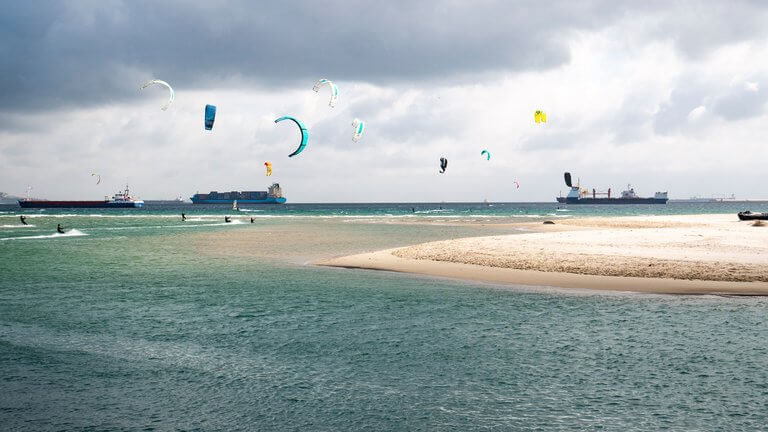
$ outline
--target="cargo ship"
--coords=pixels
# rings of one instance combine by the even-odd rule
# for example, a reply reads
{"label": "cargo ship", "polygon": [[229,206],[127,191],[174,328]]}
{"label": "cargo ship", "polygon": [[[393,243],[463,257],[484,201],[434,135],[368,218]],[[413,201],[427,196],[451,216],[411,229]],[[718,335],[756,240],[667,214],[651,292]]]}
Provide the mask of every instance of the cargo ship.
{"label": "cargo ship", "polygon": [[627,189],[622,192],[620,197],[611,197],[611,191],[610,187],[607,191],[598,191],[595,189],[590,190],[586,188],[582,189],[579,184],[573,186],[570,172],[565,172],[564,177],[566,185],[571,189],[566,197],[561,196],[556,198],[558,203],[573,204],[607,204],[611,205],[616,204],[666,204],[668,200],[668,192],[656,192],[653,197],[640,197],[636,195],[634,189],[631,185],[627,185]]}
{"label": "cargo ship", "polygon": [[60,201],[46,200],[24,199],[17,201],[22,208],[139,208],[144,206],[144,201],[137,199],[130,195],[128,184],[124,190],[117,193],[110,198],[105,196],[103,200],[85,201]]}
{"label": "cargo ship", "polygon": [[286,202],[286,198],[282,194],[282,189],[278,183],[274,183],[265,191],[238,191],[222,192],[212,191],[206,194],[197,193],[190,198],[194,204],[235,204],[235,202],[242,204],[282,204]]}

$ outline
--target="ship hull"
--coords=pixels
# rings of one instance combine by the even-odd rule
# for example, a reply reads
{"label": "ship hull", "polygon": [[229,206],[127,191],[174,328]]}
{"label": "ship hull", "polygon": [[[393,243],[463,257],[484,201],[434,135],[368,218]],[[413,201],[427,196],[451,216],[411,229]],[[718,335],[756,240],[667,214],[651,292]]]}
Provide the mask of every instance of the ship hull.
{"label": "ship hull", "polygon": [[23,208],[138,208],[143,207],[143,201],[131,202],[121,202],[99,201],[28,201],[24,200],[17,203]]}
{"label": "ship hull", "polygon": [[557,197],[557,202],[568,204],[605,204],[612,205],[635,204],[666,204],[669,199],[663,198],[577,198]]}
{"label": "ship hull", "polygon": [[[279,198],[273,197],[269,197],[261,200],[254,199],[248,200],[250,199],[236,199],[238,205],[245,204],[282,204],[286,203],[286,198],[281,197]],[[191,199],[194,204],[233,204],[235,200],[233,199],[201,199],[193,197]]]}

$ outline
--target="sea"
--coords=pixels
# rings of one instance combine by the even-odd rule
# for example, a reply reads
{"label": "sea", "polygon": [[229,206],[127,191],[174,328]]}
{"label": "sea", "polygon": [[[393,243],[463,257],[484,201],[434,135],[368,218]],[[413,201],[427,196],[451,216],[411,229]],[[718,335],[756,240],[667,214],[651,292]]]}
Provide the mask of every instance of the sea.
{"label": "sea", "polygon": [[[319,267],[316,260],[428,241],[473,236],[526,233],[521,223],[595,216],[731,213],[768,210],[767,202],[671,203],[664,205],[584,206],[542,203],[295,204],[233,208],[149,201],[144,209],[23,209],[13,205],[0,206],[0,430],[5,431],[264,431],[677,430],[762,430],[768,422],[768,300],[762,297],[681,296],[498,285],[388,272]],[[55,233],[59,223],[66,233]]]}

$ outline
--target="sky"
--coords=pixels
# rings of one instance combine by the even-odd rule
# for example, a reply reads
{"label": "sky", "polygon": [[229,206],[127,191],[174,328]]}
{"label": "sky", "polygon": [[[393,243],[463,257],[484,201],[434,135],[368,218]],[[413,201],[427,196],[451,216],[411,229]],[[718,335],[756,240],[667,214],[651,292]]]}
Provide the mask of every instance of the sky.
{"label": "sky", "polygon": [[[31,186],[33,196],[51,199],[90,199],[113,194],[127,183],[142,199],[167,199],[215,190],[261,190],[279,181],[289,202],[550,201],[567,190],[561,175],[568,170],[586,187],[617,192],[630,183],[642,197],[667,190],[671,198],[706,197],[768,198],[763,175],[768,157],[768,1],[545,1],[279,1],[32,1],[6,3],[0,12],[0,191],[21,195]],[[297,127],[273,120],[286,114],[300,119],[308,126],[309,142],[303,153],[289,159],[299,140]],[[314,93],[312,86],[320,77],[332,80],[341,90],[337,106],[330,108],[328,87]],[[151,78],[171,83],[177,98],[166,112],[160,109],[169,95],[160,85],[139,90]],[[219,107],[213,131],[203,130],[204,105]],[[357,117],[367,122],[363,139],[353,143],[351,122]],[[547,124],[534,123],[534,110],[547,112]],[[448,158],[447,173],[439,174],[439,158]],[[274,174],[266,178],[263,162],[272,161]],[[489,161],[479,153],[486,148],[492,154]],[[98,186],[90,173],[102,174]]]}

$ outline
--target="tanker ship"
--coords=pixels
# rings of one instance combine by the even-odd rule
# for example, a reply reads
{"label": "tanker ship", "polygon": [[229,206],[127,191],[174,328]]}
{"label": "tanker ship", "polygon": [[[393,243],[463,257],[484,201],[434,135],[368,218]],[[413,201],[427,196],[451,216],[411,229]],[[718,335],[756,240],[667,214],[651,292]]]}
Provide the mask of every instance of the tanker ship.
{"label": "tanker ship", "polygon": [[103,200],[85,201],[67,201],[37,200],[29,198],[17,201],[22,208],[138,208],[143,207],[144,201],[137,199],[130,195],[128,184],[124,190],[114,194],[112,198],[105,196]]}
{"label": "tanker ship", "polygon": [[561,196],[556,198],[558,203],[576,204],[666,204],[668,200],[668,192],[656,192],[653,197],[640,197],[636,195],[634,189],[631,185],[627,185],[627,189],[622,192],[620,197],[611,197],[611,190],[610,188],[605,191],[590,190],[586,188],[582,189],[579,184],[573,186],[570,172],[565,172],[564,177],[566,185],[571,189],[566,197]]}
{"label": "tanker ship", "polygon": [[237,203],[242,204],[282,204],[286,202],[286,198],[282,194],[282,189],[278,183],[274,183],[265,191],[238,191],[222,192],[212,191],[206,194],[197,193],[190,198],[194,204],[233,204]]}

